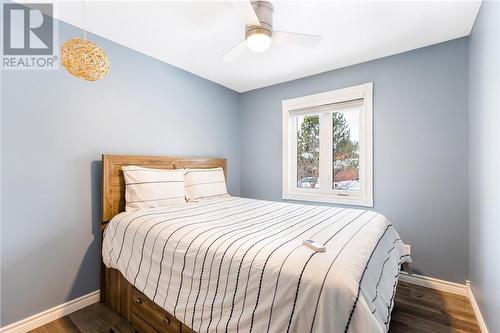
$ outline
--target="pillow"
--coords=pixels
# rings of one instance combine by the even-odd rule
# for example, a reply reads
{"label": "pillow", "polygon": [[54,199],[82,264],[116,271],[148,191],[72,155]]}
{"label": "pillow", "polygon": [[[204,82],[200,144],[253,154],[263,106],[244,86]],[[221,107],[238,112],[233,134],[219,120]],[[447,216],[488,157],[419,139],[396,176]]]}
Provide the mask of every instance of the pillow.
{"label": "pillow", "polygon": [[125,197],[126,203],[125,211],[130,211],[151,208],[169,206],[171,205],[185,203],[184,176],[184,169],[157,169],[145,168],[137,166],[124,166],[122,168],[124,175],[126,187]]}
{"label": "pillow", "polygon": [[195,201],[201,199],[218,197],[223,196],[228,196],[227,191],[225,178],[223,170],[220,166],[219,168],[201,169],[185,169],[184,180],[186,197],[187,201]]}

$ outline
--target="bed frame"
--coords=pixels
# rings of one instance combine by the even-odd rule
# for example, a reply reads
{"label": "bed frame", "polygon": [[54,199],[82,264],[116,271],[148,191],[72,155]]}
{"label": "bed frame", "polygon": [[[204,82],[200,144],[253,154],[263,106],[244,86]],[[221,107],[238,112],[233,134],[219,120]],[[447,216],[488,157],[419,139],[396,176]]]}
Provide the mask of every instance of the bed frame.
{"label": "bed frame", "polygon": [[[135,289],[123,276],[118,270],[108,268],[101,263],[101,301],[109,306],[129,321],[137,332],[144,333],[196,333]],[[136,165],[150,168],[167,169],[192,168],[207,168],[222,167],[227,179],[227,159],[213,158],[167,157],[116,155],[102,155],[103,169],[102,215],[101,236],[108,222],[117,214],[125,210],[125,183],[121,166]]]}

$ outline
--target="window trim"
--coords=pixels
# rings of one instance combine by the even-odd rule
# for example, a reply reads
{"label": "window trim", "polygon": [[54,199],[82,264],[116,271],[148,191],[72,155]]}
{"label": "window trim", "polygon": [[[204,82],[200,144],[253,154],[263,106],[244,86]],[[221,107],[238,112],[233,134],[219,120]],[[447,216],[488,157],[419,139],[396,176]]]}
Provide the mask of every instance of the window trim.
{"label": "window trim", "polygon": [[[307,96],[282,100],[282,198],[288,200],[297,200],[373,207],[373,82]],[[364,140],[364,144],[360,144],[360,159],[363,155],[366,163],[360,164],[360,175],[365,181],[361,183],[362,188],[361,195],[353,195],[348,191],[313,192],[309,189],[298,188],[292,185],[294,180],[296,185],[296,163],[291,157],[296,155],[296,145],[291,137],[291,133],[295,133],[292,118],[292,114],[302,109],[324,106],[330,104],[351,101],[357,99],[363,99],[363,104],[360,116],[361,128],[365,130],[360,131],[360,141]],[[324,151],[321,142],[328,145],[331,141],[331,132],[320,129],[320,151]],[[320,170],[326,170],[331,169],[332,151],[328,149],[330,156],[326,159],[320,159]],[[320,177],[320,189],[331,187],[331,173],[327,179]],[[326,121],[320,122],[320,126],[326,126]],[[361,151],[364,146],[365,152]]]}

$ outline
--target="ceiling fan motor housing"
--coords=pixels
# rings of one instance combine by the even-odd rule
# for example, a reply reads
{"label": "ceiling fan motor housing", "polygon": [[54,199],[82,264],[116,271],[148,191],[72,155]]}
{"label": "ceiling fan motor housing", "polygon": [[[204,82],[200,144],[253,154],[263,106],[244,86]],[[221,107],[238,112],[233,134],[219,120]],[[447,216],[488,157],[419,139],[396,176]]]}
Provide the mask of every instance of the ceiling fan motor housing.
{"label": "ceiling fan motor housing", "polygon": [[272,36],[273,26],[273,7],[271,3],[267,1],[253,1],[252,5],[257,16],[261,24],[260,26],[247,26],[246,33],[245,37],[247,38],[252,35],[257,34],[264,34],[270,37]]}

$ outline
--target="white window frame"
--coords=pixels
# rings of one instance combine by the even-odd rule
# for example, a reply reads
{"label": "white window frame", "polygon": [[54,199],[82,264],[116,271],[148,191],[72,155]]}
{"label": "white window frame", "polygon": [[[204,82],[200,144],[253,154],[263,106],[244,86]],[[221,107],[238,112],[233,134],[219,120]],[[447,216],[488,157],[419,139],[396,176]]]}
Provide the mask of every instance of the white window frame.
{"label": "white window frame", "polygon": [[[365,84],[297,98],[282,100],[282,128],[283,132],[282,161],[282,199],[353,205],[373,207],[373,82]],[[332,136],[331,129],[331,112],[319,113],[320,119],[320,160],[319,164],[320,174],[320,189],[297,188],[297,160],[296,156],[297,142],[296,137],[297,133],[295,117],[302,110],[330,105],[336,103],[342,103],[362,99],[362,105],[360,109],[360,139],[359,143],[360,151],[359,155],[360,159],[359,169],[360,185],[360,190],[355,192],[346,190],[332,190],[332,163],[333,155],[331,147]],[[329,151],[329,155],[325,156],[321,152]]]}

